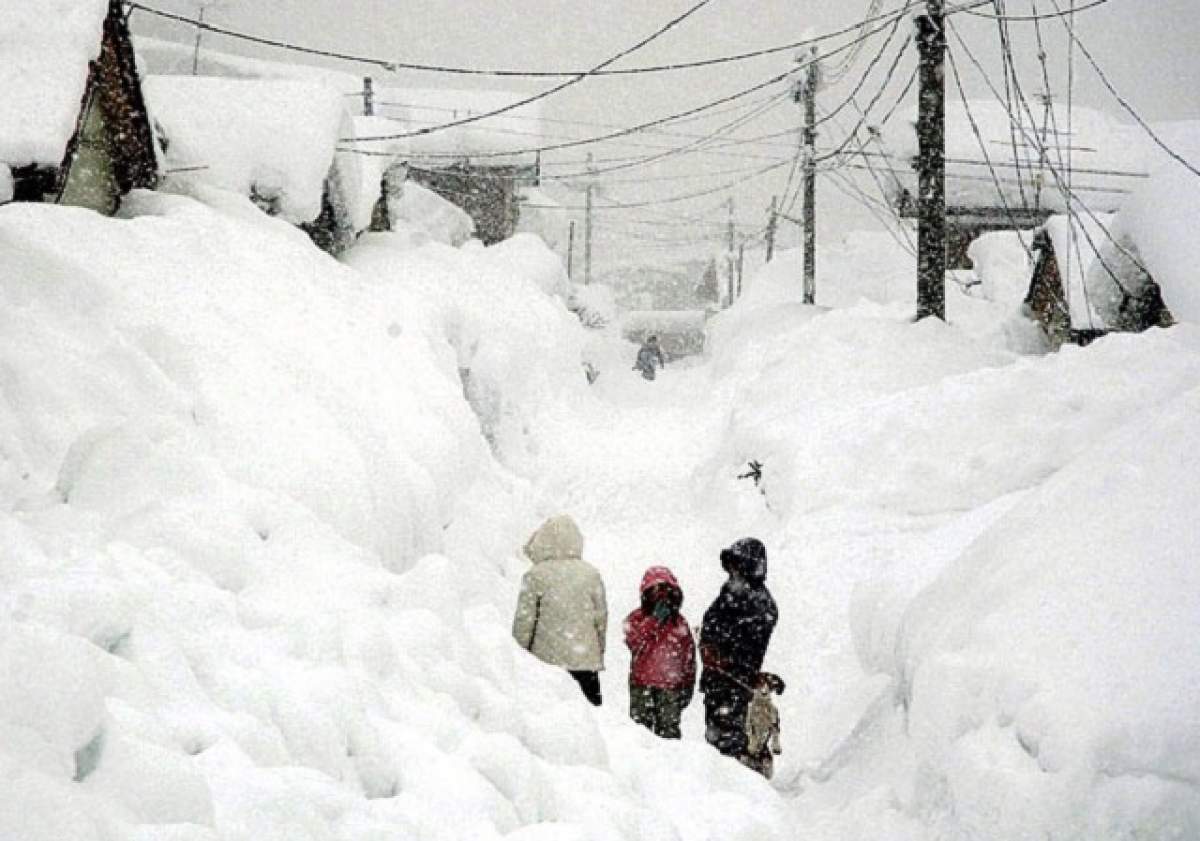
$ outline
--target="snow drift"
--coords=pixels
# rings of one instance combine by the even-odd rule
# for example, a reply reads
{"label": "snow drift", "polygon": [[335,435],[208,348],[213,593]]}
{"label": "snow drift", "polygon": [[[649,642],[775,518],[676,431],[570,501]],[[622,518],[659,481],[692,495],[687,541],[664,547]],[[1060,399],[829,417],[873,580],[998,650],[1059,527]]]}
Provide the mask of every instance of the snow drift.
{"label": "snow drift", "polygon": [[564,674],[541,666],[511,644],[509,622],[522,563],[513,554],[544,511],[527,484],[499,463],[529,445],[530,411],[577,398],[586,381],[571,348],[582,328],[543,288],[555,282],[545,250],[526,240],[502,251],[392,248],[386,234],[369,242],[350,269],[316,250],[304,234],[229,194],[196,188],[202,199],[135,193],[119,220],[67,208],[27,205],[0,208],[0,768],[0,838],[39,841],[457,838],[704,838],[713,826],[739,837],[765,837],[782,827],[781,811],[764,800],[765,786],[700,746],[655,746],[614,711],[595,717]]}

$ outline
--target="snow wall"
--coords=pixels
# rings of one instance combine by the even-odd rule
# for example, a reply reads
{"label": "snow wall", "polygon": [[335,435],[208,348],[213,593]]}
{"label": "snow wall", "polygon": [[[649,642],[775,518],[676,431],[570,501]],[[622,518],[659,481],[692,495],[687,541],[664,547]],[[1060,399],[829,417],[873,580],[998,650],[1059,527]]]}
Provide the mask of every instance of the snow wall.
{"label": "snow wall", "polygon": [[345,266],[316,250],[305,235],[231,194],[195,187],[195,197],[135,193],[117,220],[70,208],[23,204],[0,207],[0,788],[0,838],[27,841],[355,841],[393,839],[657,839],[777,836],[785,822],[763,783],[699,744],[663,746],[614,709],[595,717],[567,676],[515,648],[508,634],[518,579],[528,564],[515,553],[548,509],[518,472],[536,430],[536,413],[590,399],[579,356],[583,330],[553,291],[566,282],[556,257],[528,236],[497,247],[402,249],[397,234],[366,238]]}

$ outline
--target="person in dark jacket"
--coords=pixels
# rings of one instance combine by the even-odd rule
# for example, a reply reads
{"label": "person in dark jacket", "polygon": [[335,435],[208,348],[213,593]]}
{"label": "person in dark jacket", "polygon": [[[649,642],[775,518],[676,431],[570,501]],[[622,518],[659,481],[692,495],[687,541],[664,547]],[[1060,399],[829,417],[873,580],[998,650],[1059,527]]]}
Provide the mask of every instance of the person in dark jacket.
{"label": "person in dark jacket", "polygon": [[655,380],[657,368],[665,366],[665,357],[659,345],[657,336],[650,335],[639,349],[633,370],[639,370],[642,374],[643,378],[647,380]]}
{"label": "person in dark jacket", "polygon": [[747,711],[778,616],[776,603],[765,585],[767,558],[765,546],[755,538],[742,538],[720,553],[722,565],[729,577],[717,597],[704,615],[700,639],[700,651],[703,667],[700,688],[705,697],[706,739],[722,753],[744,761],[748,760]]}
{"label": "person in dark jacket", "polygon": [[695,645],[689,625],[680,612],[683,594],[676,578],[668,568],[661,566],[647,568],[640,585],[641,606],[629,614],[624,623],[625,641],[631,652],[630,687],[630,714],[632,719],[662,738],[681,739],[680,723],[682,712],[692,700],[695,682]]}

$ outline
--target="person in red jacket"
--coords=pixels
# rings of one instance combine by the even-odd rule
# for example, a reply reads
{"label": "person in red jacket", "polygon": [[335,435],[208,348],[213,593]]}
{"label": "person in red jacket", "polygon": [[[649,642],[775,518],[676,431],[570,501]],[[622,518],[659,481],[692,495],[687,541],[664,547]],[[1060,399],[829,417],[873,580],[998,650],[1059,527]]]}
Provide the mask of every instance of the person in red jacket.
{"label": "person in red jacket", "polygon": [[687,707],[693,696],[696,675],[695,644],[690,628],[680,612],[683,595],[677,580],[667,567],[655,566],[646,570],[640,586],[641,606],[628,615],[624,624],[625,638],[632,655],[630,677],[630,714],[632,719],[663,738],[681,739],[680,721],[683,709]]}

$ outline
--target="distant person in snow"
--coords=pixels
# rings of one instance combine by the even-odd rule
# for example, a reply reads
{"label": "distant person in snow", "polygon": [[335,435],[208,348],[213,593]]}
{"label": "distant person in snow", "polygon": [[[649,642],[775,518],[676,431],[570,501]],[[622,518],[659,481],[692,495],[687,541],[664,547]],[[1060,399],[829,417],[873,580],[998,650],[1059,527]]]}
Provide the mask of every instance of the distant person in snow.
{"label": "distant person in snow", "polygon": [[593,704],[599,706],[602,701],[599,673],[603,668],[607,622],[607,610],[604,584],[598,570],[582,559],[583,537],[576,523],[566,514],[548,519],[530,538],[522,550],[534,566],[524,574],[513,624],[513,637],[523,647],[545,662],[566,669],[579,684],[585,696]]}
{"label": "distant person in snow", "polygon": [[692,701],[696,676],[695,643],[688,624],[680,612],[684,594],[669,568],[661,566],[647,568],[640,585],[640,606],[629,614],[624,623],[625,641],[632,655],[630,675],[630,714],[632,719],[662,738],[681,739],[680,723],[682,712]]}
{"label": "distant person in snow", "polygon": [[699,645],[703,669],[700,687],[705,696],[706,740],[721,752],[749,764],[748,739],[746,725],[748,708],[778,615],[776,603],[765,585],[767,558],[765,546],[755,538],[742,538],[721,552],[720,559],[728,578],[717,597],[704,614]]}
{"label": "distant person in snow", "polygon": [[647,338],[638,351],[633,370],[639,370],[642,374],[643,378],[647,380],[655,380],[657,368],[665,366],[665,357],[659,345],[657,336],[652,335]]}

